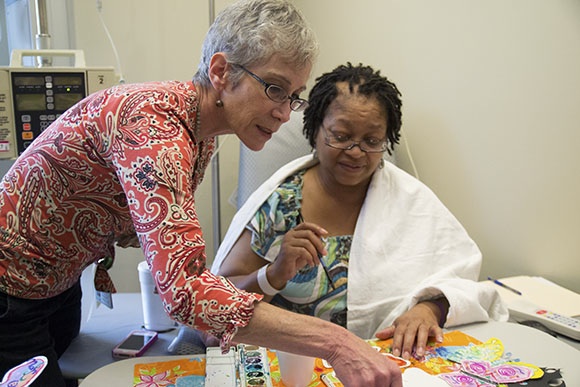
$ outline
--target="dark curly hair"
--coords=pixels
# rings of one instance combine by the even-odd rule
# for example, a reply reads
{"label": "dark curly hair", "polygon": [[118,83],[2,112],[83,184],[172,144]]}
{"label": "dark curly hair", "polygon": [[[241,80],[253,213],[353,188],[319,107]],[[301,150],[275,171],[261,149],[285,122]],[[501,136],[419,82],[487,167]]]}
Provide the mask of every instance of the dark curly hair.
{"label": "dark curly hair", "polygon": [[314,86],[309,94],[309,105],[304,112],[303,123],[303,132],[312,147],[315,148],[315,139],[329,106],[339,94],[337,83],[347,82],[351,93],[355,92],[356,85],[356,93],[369,97],[375,96],[383,105],[386,112],[387,126],[386,134],[388,145],[387,151],[391,155],[395,144],[399,143],[402,120],[402,102],[400,98],[401,94],[395,84],[369,66],[362,65],[354,66],[349,62],[345,65],[341,65],[333,70],[318,77]]}

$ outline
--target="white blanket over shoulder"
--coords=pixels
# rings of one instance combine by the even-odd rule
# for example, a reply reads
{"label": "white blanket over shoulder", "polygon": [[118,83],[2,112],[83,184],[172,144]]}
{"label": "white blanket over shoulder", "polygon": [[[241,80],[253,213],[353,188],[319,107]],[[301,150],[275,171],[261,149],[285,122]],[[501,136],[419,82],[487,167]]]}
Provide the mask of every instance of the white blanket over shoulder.
{"label": "white blanket over shoulder", "polygon": [[[377,171],[374,175],[358,219],[352,243],[349,262],[347,302],[348,310],[347,319],[348,329],[363,339],[373,338],[376,332],[392,324],[395,319],[420,301],[444,294],[450,303],[450,307],[446,322],[446,327],[478,321],[497,320],[507,320],[508,313],[495,288],[487,284],[477,282],[482,259],[479,249],[457,220],[427,186],[387,161],[384,168]],[[212,264],[212,272],[216,273],[224,259],[256,211],[287,176],[317,162],[309,155],[290,162],[279,170],[253,193],[235,216]]]}

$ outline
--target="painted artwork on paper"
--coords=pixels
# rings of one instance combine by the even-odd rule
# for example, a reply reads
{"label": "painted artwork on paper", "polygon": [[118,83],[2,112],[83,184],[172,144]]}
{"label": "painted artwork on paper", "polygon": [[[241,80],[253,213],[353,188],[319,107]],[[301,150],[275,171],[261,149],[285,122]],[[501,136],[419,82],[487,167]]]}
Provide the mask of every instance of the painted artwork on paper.
{"label": "painted artwork on paper", "polygon": [[473,387],[503,386],[515,383],[525,382],[531,379],[540,379],[543,375],[543,371],[534,365],[521,363],[506,363],[493,366],[488,361],[468,360],[464,360],[459,363],[456,371],[450,373],[440,374],[439,377],[445,381],[452,387],[474,386]]}
{"label": "painted artwork on paper", "polygon": [[35,379],[41,374],[48,364],[48,359],[44,356],[36,356],[9,370],[4,376],[0,383],[0,387],[23,387],[30,386]]}
{"label": "painted artwork on paper", "polygon": [[[420,359],[414,358],[407,360],[393,356],[391,352],[392,340],[366,340],[373,348],[398,364],[402,371],[405,382],[410,386],[426,385],[427,379],[430,386],[446,385],[452,387],[566,387],[559,370],[551,368],[542,368],[522,362],[504,349],[503,342],[495,337],[482,342],[460,331],[445,332],[443,343],[430,342],[425,355]],[[133,387],[203,387],[206,362],[205,358],[194,357],[177,360],[135,365]],[[311,382],[308,387],[324,386],[335,387],[343,387],[329,363],[322,359],[316,359]],[[266,350],[270,373],[268,380],[273,387],[283,387],[276,355],[274,351]]]}
{"label": "painted artwork on paper", "polygon": [[[452,387],[474,387],[517,386],[522,385],[531,386],[531,382],[545,380],[542,369],[534,365],[521,362],[510,353],[505,351],[502,341],[496,338],[491,338],[486,341],[482,342],[459,331],[453,331],[445,334],[443,343],[429,343],[425,356],[421,359],[411,358],[411,366],[422,370],[432,375],[436,375]],[[377,345],[387,352],[391,351],[392,340],[373,341],[373,346]],[[536,386],[548,386],[542,383]]]}
{"label": "painted artwork on paper", "polygon": [[134,371],[133,387],[203,387],[205,378],[205,366],[206,362],[205,358],[196,357],[157,362],[135,364]]}

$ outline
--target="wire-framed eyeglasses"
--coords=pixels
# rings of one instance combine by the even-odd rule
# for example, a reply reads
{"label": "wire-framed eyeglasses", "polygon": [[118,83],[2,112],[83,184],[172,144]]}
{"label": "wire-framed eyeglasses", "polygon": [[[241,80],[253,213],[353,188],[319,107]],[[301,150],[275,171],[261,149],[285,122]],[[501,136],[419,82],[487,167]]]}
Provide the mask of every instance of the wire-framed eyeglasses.
{"label": "wire-framed eyeglasses", "polygon": [[239,67],[248,74],[263,85],[265,88],[265,93],[269,99],[275,102],[282,103],[289,99],[290,101],[290,106],[291,110],[298,112],[303,111],[308,105],[308,101],[304,99],[300,98],[296,95],[289,95],[284,88],[280,86],[266,82],[266,81],[243,66],[238,64],[233,64]]}
{"label": "wire-framed eyeglasses", "polygon": [[342,150],[350,150],[357,146],[364,152],[369,153],[381,153],[387,150],[388,145],[385,138],[380,139],[372,137],[368,137],[358,141],[354,141],[349,135],[334,132],[321,125],[325,132],[325,144],[330,147]]}

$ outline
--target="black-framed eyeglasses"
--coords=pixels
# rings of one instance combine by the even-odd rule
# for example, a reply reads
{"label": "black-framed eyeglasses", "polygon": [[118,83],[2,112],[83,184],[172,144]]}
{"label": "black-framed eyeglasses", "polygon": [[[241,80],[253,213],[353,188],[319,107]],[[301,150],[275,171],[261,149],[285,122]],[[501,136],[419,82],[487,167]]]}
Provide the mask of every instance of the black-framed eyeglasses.
{"label": "black-framed eyeglasses", "polygon": [[357,146],[364,152],[369,153],[381,153],[387,150],[388,145],[385,138],[380,139],[372,137],[365,138],[359,141],[355,141],[348,135],[333,132],[322,125],[325,132],[325,144],[330,147],[342,150],[350,150]]}
{"label": "black-framed eyeglasses", "polygon": [[283,87],[273,84],[267,82],[260,77],[244,67],[243,65],[233,64],[239,67],[256,80],[262,84],[265,88],[265,93],[269,99],[275,102],[282,103],[289,99],[290,101],[290,106],[291,110],[298,112],[305,110],[308,105],[308,101],[299,97],[295,95],[289,95]]}

